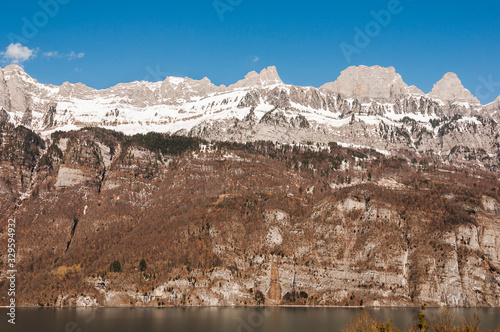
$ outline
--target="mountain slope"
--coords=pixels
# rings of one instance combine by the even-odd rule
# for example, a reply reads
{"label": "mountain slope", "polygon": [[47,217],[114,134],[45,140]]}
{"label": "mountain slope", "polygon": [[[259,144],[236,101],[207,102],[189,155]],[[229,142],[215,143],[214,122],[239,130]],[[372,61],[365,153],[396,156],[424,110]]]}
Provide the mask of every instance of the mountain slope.
{"label": "mountain slope", "polygon": [[[21,305],[58,306],[106,306],[235,305],[274,304],[419,306],[423,303],[442,306],[500,306],[500,195],[497,173],[452,168],[433,160],[416,158],[414,162],[383,155],[373,150],[344,148],[336,144],[300,146],[259,142],[243,144],[220,142],[209,144],[196,138],[166,136],[153,133],[128,137],[118,133],[95,128],[52,135],[46,142],[29,130],[3,123],[0,156],[0,226],[5,226],[8,218],[16,218],[19,278],[16,300]],[[7,305],[6,260],[0,255],[0,305]],[[293,291],[308,294],[294,302]],[[9,234],[2,232],[0,242],[5,244]],[[110,268],[115,260],[120,263],[119,271]],[[148,266],[141,270],[139,262],[144,258]]]}

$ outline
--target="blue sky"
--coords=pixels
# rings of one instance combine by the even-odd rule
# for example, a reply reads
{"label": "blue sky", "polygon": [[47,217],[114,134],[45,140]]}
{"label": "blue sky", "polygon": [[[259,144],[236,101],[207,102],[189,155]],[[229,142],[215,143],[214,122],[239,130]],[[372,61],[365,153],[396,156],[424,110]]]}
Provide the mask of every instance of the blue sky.
{"label": "blue sky", "polygon": [[[165,1],[25,0],[3,2],[0,14],[0,33],[1,67],[13,61],[20,63],[30,75],[44,83],[82,82],[95,88],[105,88],[118,83],[144,79],[158,81],[169,75],[200,79],[207,75],[215,84],[231,84],[244,77],[247,72],[275,64],[283,81],[290,84],[319,86],[336,79],[341,71],[351,65],[371,65],[394,66],[408,84],[417,86],[427,93],[446,72],[452,71],[458,74],[464,85],[484,103],[493,101],[500,93],[500,18],[500,3],[496,1],[435,1],[417,0],[353,1],[279,1],[241,0]],[[390,13],[378,24],[373,13]],[[357,30],[366,33],[368,27],[368,38],[356,40]],[[346,57],[346,45],[357,49]]]}

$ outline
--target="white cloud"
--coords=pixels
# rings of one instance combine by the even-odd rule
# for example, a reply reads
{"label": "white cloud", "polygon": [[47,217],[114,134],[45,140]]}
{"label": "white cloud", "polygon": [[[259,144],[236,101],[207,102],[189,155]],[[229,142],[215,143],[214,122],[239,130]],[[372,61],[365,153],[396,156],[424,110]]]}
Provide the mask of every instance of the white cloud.
{"label": "white cloud", "polygon": [[48,52],[44,52],[42,55],[46,57],[52,58],[53,57],[59,58],[60,56],[58,52],[59,51],[52,51]]}
{"label": "white cloud", "polygon": [[[20,64],[33,58],[37,56],[38,49],[30,49],[20,43],[15,44],[10,44],[4,52],[0,52],[0,61],[3,60],[3,62],[8,62],[12,64]],[[67,59],[68,61],[76,59],[81,59],[85,57],[85,53],[72,51],[66,54],[55,51],[49,51],[41,53],[43,57],[51,59]]]}
{"label": "white cloud", "polygon": [[84,57],[85,55],[86,54],[82,52],[80,53],[75,53],[73,50],[68,56],[68,60],[76,59],[80,59]]}
{"label": "white cloud", "polygon": [[12,44],[12,43],[7,47],[5,52],[1,52],[0,55],[4,60],[9,62],[13,64],[19,64],[23,62],[27,61],[32,58],[36,57],[37,49],[29,49],[28,47],[24,46],[20,43]]}
{"label": "white cloud", "polygon": [[86,55],[83,52],[77,53],[74,51],[72,51],[68,54],[62,54],[57,51],[51,51],[49,52],[45,52],[42,54],[44,57],[51,58],[57,58],[59,59],[64,58],[68,60],[79,59],[83,58]]}
{"label": "white cloud", "polygon": [[255,63],[259,61],[261,59],[257,56],[254,56],[253,60],[251,60]]}

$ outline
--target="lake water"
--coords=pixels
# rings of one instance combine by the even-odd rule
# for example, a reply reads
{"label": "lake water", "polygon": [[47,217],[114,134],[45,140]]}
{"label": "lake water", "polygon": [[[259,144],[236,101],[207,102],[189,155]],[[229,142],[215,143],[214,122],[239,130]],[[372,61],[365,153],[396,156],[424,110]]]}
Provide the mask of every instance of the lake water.
{"label": "lake water", "polygon": [[[267,331],[271,332],[284,331],[288,332],[301,331],[326,331],[331,332],[340,331],[343,326],[363,309],[341,308],[246,308],[115,308],[81,309],[72,308],[58,309],[25,309],[17,308],[16,326],[7,323],[7,309],[0,309],[0,331],[21,331],[54,332],[58,331],[77,332],[109,332],[113,331],[128,332],[184,331],[189,332],[205,331],[212,332],[248,332]],[[388,308],[374,309],[365,309],[380,320],[386,320],[393,319],[395,325],[403,331],[415,321],[420,309],[396,308]],[[450,309],[458,318],[467,316],[477,310],[481,320],[481,330],[485,331],[500,327],[500,308],[490,308],[474,309],[463,308],[459,309]],[[427,308],[426,313],[427,317],[433,317],[439,313],[439,309]]]}

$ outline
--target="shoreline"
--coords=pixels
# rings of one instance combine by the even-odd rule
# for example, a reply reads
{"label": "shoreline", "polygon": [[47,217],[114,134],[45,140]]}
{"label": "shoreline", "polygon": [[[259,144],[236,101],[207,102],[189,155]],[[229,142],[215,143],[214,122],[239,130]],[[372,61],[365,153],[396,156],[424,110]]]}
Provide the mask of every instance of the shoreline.
{"label": "shoreline", "polygon": [[[15,309],[68,309],[72,308],[79,309],[137,309],[162,309],[183,308],[181,309],[194,308],[198,309],[205,308],[273,308],[304,308],[319,309],[323,308],[338,309],[420,309],[421,305],[411,306],[347,306],[325,305],[318,305],[314,306],[310,305],[235,305],[213,306],[159,306],[161,307],[153,306],[92,306],[85,307],[69,306],[58,306],[42,307],[34,305],[33,306],[25,305],[20,306],[16,306]],[[454,309],[485,309],[489,308],[494,309],[499,309],[500,307],[484,306],[452,306],[454,307],[446,306],[434,306],[426,305],[426,309],[437,309],[441,308]],[[9,306],[0,306],[0,309],[9,309]]]}

